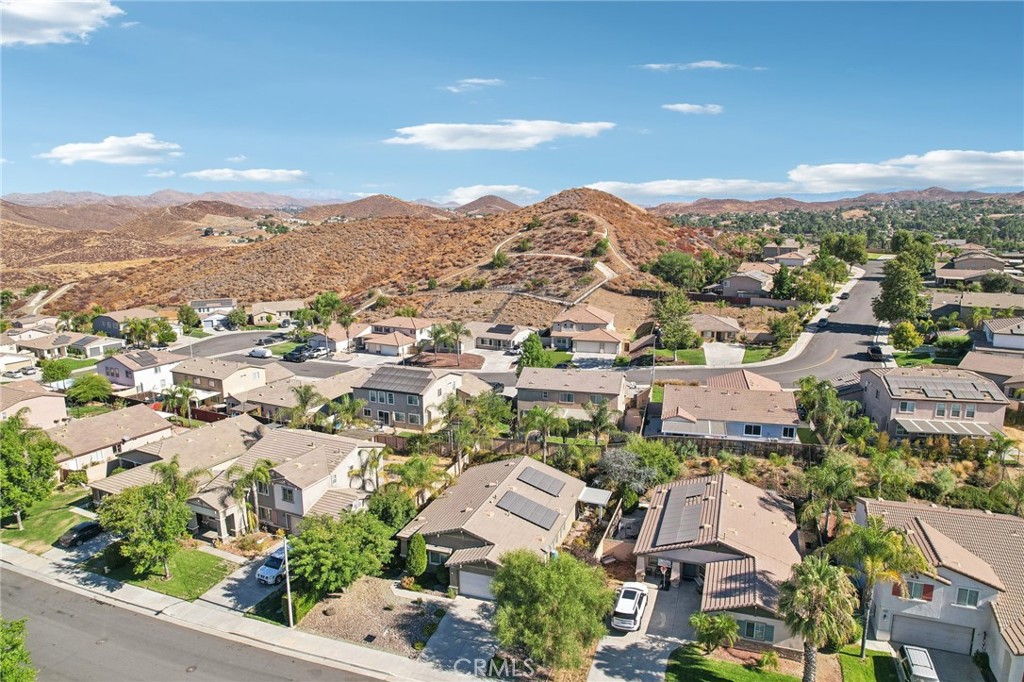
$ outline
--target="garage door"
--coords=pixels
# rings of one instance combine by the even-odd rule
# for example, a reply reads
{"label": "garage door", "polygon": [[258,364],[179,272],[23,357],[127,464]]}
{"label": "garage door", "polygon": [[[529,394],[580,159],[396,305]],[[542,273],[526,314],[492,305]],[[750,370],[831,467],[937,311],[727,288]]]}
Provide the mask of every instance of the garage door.
{"label": "garage door", "polygon": [[893,621],[890,640],[903,644],[909,644],[967,655],[971,653],[974,632],[973,628],[948,624],[935,621],[901,616],[894,616]]}
{"label": "garage door", "polygon": [[461,571],[459,573],[459,590],[460,594],[467,596],[490,600],[494,598],[490,590],[491,576]]}

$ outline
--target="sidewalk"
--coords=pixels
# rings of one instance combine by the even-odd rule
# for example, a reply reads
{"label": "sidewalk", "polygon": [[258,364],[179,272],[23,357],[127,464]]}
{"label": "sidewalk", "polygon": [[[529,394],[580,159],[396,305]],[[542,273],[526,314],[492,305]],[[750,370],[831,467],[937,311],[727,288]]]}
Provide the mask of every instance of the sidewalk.
{"label": "sidewalk", "polygon": [[330,639],[245,617],[239,613],[199,602],[192,603],[117,581],[70,566],[56,564],[44,558],[7,545],[0,545],[0,563],[4,568],[42,581],[61,588],[83,593],[96,600],[164,620],[177,625],[281,654],[384,680],[427,682],[450,680],[455,676],[452,671],[438,668],[429,663],[343,641]]}

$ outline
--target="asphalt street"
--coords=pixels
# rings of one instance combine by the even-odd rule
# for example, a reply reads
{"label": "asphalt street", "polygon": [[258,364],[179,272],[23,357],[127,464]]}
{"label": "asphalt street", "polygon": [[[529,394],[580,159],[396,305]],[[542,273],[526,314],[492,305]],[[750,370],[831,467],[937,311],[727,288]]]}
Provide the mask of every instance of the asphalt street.
{"label": "asphalt street", "polygon": [[50,681],[160,681],[257,682],[279,680],[322,680],[359,682],[375,679],[241,644],[93,600],[10,571],[2,571],[3,618],[9,619],[27,618],[27,642],[33,664],[39,671],[39,679]]}

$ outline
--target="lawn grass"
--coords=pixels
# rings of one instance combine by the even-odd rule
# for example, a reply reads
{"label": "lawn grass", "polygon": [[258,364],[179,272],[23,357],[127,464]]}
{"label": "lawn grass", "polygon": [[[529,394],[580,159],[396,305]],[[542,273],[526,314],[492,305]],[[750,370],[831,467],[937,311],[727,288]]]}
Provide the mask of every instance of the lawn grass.
{"label": "lawn grass", "polygon": [[84,500],[89,496],[81,487],[69,491],[57,493],[38,503],[23,513],[24,531],[18,531],[16,520],[13,516],[4,520],[0,535],[0,541],[33,553],[42,554],[50,550],[58,538],[71,527],[88,519],[67,509],[70,504]]}
{"label": "lawn grass", "polygon": [[569,363],[572,358],[572,353],[566,351],[554,350],[543,350],[543,356],[545,360],[544,366],[552,367],[558,364]]}
{"label": "lawn grass", "polygon": [[744,354],[742,362],[745,364],[749,363],[758,362],[768,359],[774,350],[772,347],[746,347],[744,350]]}
{"label": "lawn grass", "polygon": [[305,344],[295,341],[287,341],[267,346],[275,356],[282,356],[294,349]]}
{"label": "lawn grass", "polygon": [[894,659],[886,652],[867,650],[867,659],[860,660],[860,647],[858,643],[846,647],[839,652],[838,657],[844,682],[898,682],[898,676]]}
{"label": "lawn grass", "polygon": [[114,411],[112,406],[104,404],[88,404],[79,406],[69,406],[67,409],[68,415],[74,418],[81,418],[94,416],[107,413]]}
{"label": "lawn grass", "polygon": [[691,645],[678,648],[670,655],[665,677],[665,682],[797,682],[798,678],[779,673],[761,672],[735,664],[716,660],[702,655],[697,647]]}
{"label": "lawn grass", "polygon": [[664,385],[659,384],[655,384],[652,388],[651,397],[650,401],[654,403],[659,403],[663,402],[664,394]]}
{"label": "lawn grass", "polygon": [[253,607],[244,613],[245,617],[251,618],[278,625],[287,625],[286,620],[286,615],[282,608],[282,598],[283,589],[278,589],[273,591],[265,597]]}
{"label": "lawn grass", "polygon": [[211,336],[213,334],[196,329],[195,330],[191,330],[185,333],[185,335],[195,338],[206,338]]}
{"label": "lawn grass", "polygon": [[950,364],[946,362],[938,362],[941,360],[949,360],[946,358],[933,358],[929,353],[895,352],[893,356],[896,362],[898,367],[913,367],[936,364]]}
{"label": "lawn grass", "polygon": [[101,358],[73,358],[69,357],[64,359],[66,363],[71,369],[73,371],[84,368],[91,367],[97,364]]}
{"label": "lawn grass", "polygon": [[684,349],[676,352],[676,362],[680,364],[693,365],[702,365],[706,364],[705,354],[703,348],[698,348],[694,349]]}
{"label": "lawn grass", "polygon": [[169,562],[172,577],[169,581],[164,580],[162,570],[141,575],[135,574],[131,566],[127,565],[104,572],[105,564],[102,554],[96,555],[84,564],[86,569],[113,579],[189,601],[195,600],[219,582],[235,568],[234,564],[218,557],[193,549],[183,549],[175,554]]}
{"label": "lawn grass", "polygon": [[878,260],[884,257],[889,257],[893,254],[879,253],[868,253],[868,260]]}
{"label": "lawn grass", "polygon": [[814,431],[807,427],[798,427],[797,432],[799,441],[804,444],[821,444]]}

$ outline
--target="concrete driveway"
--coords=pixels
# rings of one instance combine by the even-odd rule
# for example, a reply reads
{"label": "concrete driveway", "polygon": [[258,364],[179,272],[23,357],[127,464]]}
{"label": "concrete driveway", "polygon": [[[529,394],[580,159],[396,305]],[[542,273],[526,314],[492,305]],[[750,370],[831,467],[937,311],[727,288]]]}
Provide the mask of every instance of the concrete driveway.
{"label": "concrete driveway", "polygon": [[283,582],[280,586],[265,585],[257,580],[256,573],[263,563],[263,557],[259,557],[237,569],[199,598],[198,601],[216,605],[231,610],[245,612],[269,595],[283,589]]}
{"label": "concrete driveway", "polygon": [[43,557],[53,562],[73,566],[81,564],[104,549],[112,540],[110,533],[103,533],[77,547],[67,548],[56,546],[44,553]]}
{"label": "concrete driveway", "polygon": [[606,354],[582,353],[574,353],[571,361],[581,369],[594,370],[611,370],[614,364],[614,356]]}
{"label": "concrete driveway", "polygon": [[498,644],[490,629],[494,608],[493,602],[458,596],[450,605],[446,614],[440,622],[437,630],[430,638],[421,656],[421,660],[431,663],[435,668],[451,673],[464,673],[471,676],[475,665],[486,665],[498,650]]}
{"label": "concrete driveway", "polygon": [[974,663],[970,656],[932,649],[928,649],[929,653],[938,673],[940,680],[952,682],[984,682],[984,678],[980,670]]}
{"label": "concrete driveway", "polygon": [[708,342],[703,345],[707,367],[724,367],[742,364],[745,348],[742,344],[733,344],[718,342]]}

